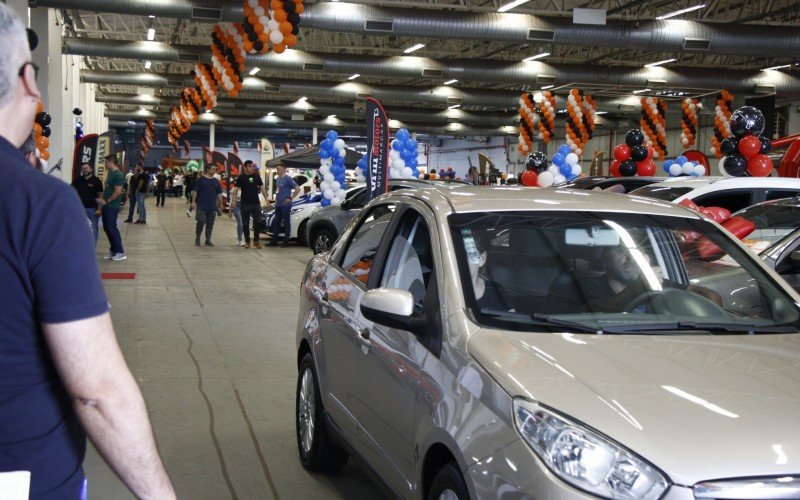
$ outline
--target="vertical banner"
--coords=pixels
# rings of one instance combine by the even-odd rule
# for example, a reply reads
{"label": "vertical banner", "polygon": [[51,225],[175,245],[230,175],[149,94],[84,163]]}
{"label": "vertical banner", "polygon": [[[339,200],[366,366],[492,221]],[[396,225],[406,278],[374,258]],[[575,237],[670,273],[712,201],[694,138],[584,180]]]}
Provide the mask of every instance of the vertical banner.
{"label": "vertical banner", "polygon": [[[264,185],[268,187],[270,183],[266,171],[266,162],[275,158],[275,151],[273,143],[268,138],[262,138],[259,143],[260,157],[258,168],[259,175],[261,175]],[[271,192],[269,188],[267,192]]]}
{"label": "vertical banner", "polygon": [[84,163],[88,163],[92,165],[97,176],[97,152],[98,134],[88,134],[90,135],[85,135],[80,139],[77,142],[74,149],[72,168],[72,177],[70,182],[74,181],[80,174],[80,165]]}
{"label": "vertical banner", "polygon": [[367,142],[368,149],[367,156],[368,173],[366,173],[367,181],[367,201],[372,199],[386,192],[388,188],[388,159],[389,137],[390,133],[387,114],[378,100],[370,97],[366,99]]}
{"label": "vertical banner", "polygon": [[226,191],[228,199],[230,199],[230,192],[235,181],[235,180],[242,171],[243,163],[238,154],[229,151],[228,155],[227,168],[228,168],[226,185],[222,186]]}
{"label": "vertical banner", "polygon": [[[94,167],[95,175],[104,182],[107,174],[105,167],[105,162],[104,160],[107,155],[112,154],[111,139],[107,134],[102,134],[97,138]],[[123,165],[120,161],[118,164]]]}

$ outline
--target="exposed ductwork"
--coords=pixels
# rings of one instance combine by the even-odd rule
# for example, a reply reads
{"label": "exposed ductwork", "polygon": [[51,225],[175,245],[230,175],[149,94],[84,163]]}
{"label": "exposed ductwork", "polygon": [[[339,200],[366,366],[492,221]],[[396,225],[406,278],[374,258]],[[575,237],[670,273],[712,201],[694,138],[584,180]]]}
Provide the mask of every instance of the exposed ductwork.
{"label": "exposed ductwork", "polygon": [[[354,56],[346,54],[316,53],[292,50],[281,54],[249,55],[247,59],[251,64],[272,70],[305,73],[309,62],[322,69],[327,74],[349,75],[354,73],[379,77],[420,78],[425,70],[438,70],[441,79],[455,79],[466,81],[515,85],[541,85],[543,81],[555,81],[557,85],[605,85],[610,87],[645,88],[653,78],[666,83],[666,87],[685,90],[696,89],[698,94],[723,89],[736,93],[754,94],[757,86],[771,86],[780,98],[800,98],[800,78],[778,71],[728,70],[689,68],[638,68],[622,67],[616,68],[571,64],[548,64],[540,62],[510,62],[497,60],[457,59],[443,61],[412,56],[398,57]],[[171,46],[158,42],[135,42],[69,38],[64,40],[64,53],[88,56],[174,61],[179,60],[179,54],[191,54],[204,60],[208,59],[211,50],[207,47],[189,46]]]}
{"label": "exposed ductwork", "polygon": [[[637,49],[658,52],[700,52],[708,54],[726,54],[773,58],[790,58],[800,52],[800,34],[795,27],[703,23],[685,20],[643,21],[622,21],[610,20],[604,25],[574,24],[569,17],[542,17],[523,14],[483,12],[478,13],[438,10],[427,10],[420,16],[420,9],[382,7],[340,2],[319,2],[306,7],[302,19],[303,28],[371,35],[386,35],[468,40],[555,44]],[[243,15],[242,2],[222,1],[212,8],[184,0],[128,0],[124,2],[111,2],[104,0],[31,0],[30,6],[77,9],[125,14],[154,15],[202,21],[242,21]]]}

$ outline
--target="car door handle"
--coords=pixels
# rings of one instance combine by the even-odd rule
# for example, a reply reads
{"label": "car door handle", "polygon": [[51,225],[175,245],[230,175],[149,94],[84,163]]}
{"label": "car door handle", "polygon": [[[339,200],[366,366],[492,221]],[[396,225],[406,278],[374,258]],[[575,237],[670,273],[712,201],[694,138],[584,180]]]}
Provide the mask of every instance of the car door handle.
{"label": "car door handle", "polygon": [[359,334],[361,338],[365,340],[369,340],[370,338],[370,332],[367,328],[363,328],[359,330]]}
{"label": "car door handle", "polygon": [[326,292],[325,292],[320,299],[319,303],[321,306],[328,307],[330,306],[329,297],[328,293]]}
{"label": "car door handle", "polygon": [[363,328],[358,331],[359,335],[358,339],[364,349],[364,353],[366,354],[368,349],[370,348],[372,344],[370,340],[370,332],[367,328]]}

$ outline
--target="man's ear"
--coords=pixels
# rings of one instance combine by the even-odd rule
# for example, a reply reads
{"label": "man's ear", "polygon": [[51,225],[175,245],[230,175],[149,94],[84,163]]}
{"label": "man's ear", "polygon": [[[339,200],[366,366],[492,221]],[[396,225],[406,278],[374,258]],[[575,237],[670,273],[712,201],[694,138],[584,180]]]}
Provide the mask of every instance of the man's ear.
{"label": "man's ear", "polygon": [[36,81],[35,72],[34,68],[29,64],[24,67],[22,78],[23,90],[26,96],[33,97],[37,101],[41,99],[41,93],[38,88]]}

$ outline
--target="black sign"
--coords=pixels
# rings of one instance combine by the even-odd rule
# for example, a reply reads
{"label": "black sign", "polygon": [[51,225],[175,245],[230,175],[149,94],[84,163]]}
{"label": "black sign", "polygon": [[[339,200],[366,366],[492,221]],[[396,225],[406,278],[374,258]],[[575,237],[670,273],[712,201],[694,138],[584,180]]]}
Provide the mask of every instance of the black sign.
{"label": "black sign", "polygon": [[373,98],[366,98],[367,142],[368,146],[367,157],[367,164],[368,172],[365,172],[367,180],[367,201],[387,192],[388,188],[389,127],[387,114],[379,101]]}
{"label": "black sign", "polygon": [[98,138],[98,134],[90,134],[82,137],[76,144],[74,150],[72,174],[72,182],[80,175],[80,168],[83,163],[89,163],[92,167],[94,172],[97,160]]}

